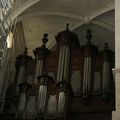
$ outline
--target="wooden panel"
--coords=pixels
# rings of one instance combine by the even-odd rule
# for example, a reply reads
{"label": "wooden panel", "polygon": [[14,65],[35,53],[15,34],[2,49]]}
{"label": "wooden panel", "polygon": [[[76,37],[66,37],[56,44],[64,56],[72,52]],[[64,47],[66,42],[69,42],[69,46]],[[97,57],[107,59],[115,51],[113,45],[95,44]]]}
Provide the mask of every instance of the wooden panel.
{"label": "wooden panel", "polygon": [[106,113],[100,112],[93,112],[91,113],[73,113],[70,119],[69,117],[69,120],[75,120],[73,119],[78,120],[112,120],[112,113],[110,112],[104,112]]}

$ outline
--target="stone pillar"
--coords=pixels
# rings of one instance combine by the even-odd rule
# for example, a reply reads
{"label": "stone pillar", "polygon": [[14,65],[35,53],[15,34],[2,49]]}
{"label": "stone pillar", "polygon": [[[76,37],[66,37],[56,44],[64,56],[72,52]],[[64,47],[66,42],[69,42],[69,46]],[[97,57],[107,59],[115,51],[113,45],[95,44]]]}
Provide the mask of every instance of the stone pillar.
{"label": "stone pillar", "polygon": [[115,87],[116,91],[115,89],[116,99],[116,111],[113,112],[112,119],[115,120],[119,120],[120,118],[120,11],[119,13],[120,9],[120,0],[115,0],[115,69],[113,70],[115,77]]}

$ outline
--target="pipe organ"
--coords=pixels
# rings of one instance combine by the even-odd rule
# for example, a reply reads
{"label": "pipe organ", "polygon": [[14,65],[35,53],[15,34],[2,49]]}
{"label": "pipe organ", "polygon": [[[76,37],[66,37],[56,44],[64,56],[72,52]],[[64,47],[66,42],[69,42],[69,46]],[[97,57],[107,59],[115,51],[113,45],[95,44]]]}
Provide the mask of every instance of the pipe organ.
{"label": "pipe organ", "polygon": [[[37,47],[34,51],[35,58],[34,59],[27,55],[27,49],[25,49],[24,55],[18,56],[16,60],[16,65],[15,86],[19,86],[19,95],[18,93],[19,98],[17,104],[17,108],[16,117],[22,119],[32,119],[30,120],[37,119],[73,119],[73,115],[79,118],[81,117],[83,113],[91,115],[90,114],[95,112],[99,114],[106,113],[104,114],[110,116],[110,114],[114,109],[114,84],[112,74],[112,69],[114,66],[114,52],[109,49],[107,43],[105,43],[104,50],[100,51],[98,47],[92,44],[92,32],[89,28],[86,34],[86,44],[81,46],[77,35],[69,30],[69,24],[67,24],[66,30],[59,33],[55,37],[57,42],[56,46],[56,50],[49,50],[46,45],[48,41],[48,35],[45,33],[42,40],[43,44],[41,47]],[[84,120],[88,120],[87,118]]]}

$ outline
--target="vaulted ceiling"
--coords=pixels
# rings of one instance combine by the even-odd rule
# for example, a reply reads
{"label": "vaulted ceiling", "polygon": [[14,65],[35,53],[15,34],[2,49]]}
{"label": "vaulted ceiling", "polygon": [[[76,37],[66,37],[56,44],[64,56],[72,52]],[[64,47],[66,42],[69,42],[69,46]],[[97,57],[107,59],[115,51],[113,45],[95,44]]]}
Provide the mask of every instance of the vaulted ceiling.
{"label": "vaulted ceiling", "polygon": [[51,47],[50,48],[54,46],[56,42],[54,36],[60,31],[65,29],[66,23],[70,23],[70,29],[76,33],[78,34],[80,41],[81,45],[85,44],[86,40],[85,35],[86,29],[89,28],[93,31],[93,43],[97,45],[102,49],[104,45],[104,42],[108,42],[110,47],[110,48],[114,50],[114,22],[115,24],[114,17],[114,0],[18,0],[18,5],[17,3],[16,9],[13,15],[14,20],[17,16],[17,21],[21,21],[23,25],[23,30],[24,30],[26,46],[29,48],[29,54],[32,55],[32,50],[36,47],[41,45],[42,34],[47,32],[49,34],[49,38],[48,47]]}

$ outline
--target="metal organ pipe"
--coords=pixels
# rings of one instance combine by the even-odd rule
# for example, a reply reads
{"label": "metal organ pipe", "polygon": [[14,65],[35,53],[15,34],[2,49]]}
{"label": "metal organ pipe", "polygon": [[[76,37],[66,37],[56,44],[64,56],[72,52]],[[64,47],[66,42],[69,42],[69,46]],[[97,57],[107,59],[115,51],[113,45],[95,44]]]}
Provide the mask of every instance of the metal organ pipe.
{"label": "metal organ pipe", "polygon": [[19,72],[17,84],[18,85],[23,82],[25,81],[23,81],[24,79],[25,71],[25,67],[23,66],[21,66]]}
{"label": "metal organ pipe", "polygon": [[24,93],[23,92],[20,96],[19,104],[18,109],[19,112],[23,112],[24,113],[25,104],[26,98],[26,94]]}
{"label": "metal organ pipe", "polygon": [[70,96],[72,91],[71,90],[71,86],[68,82],[64,81],[59,83],[58,84],[59,91],[58,96],[58,102],[57,113],[57,117],[60,118],[66,119],[66,115],[68,111],[69,108],[68,107],[70,103],[69,102]]}
{"label": "metal organ pipe", "polygon": [[18,107],[17,113],[16,114],[16,118],[22,119],[24,116],[25,108],[26,98],[26,94],[24,93],[23,92],[20,96]]}
{"label": "metal organ pipe", "polygon": [[91,81],[92,69],[92,59],[93,58],[89,57],[88,62],[88,82],[87,80],[88,84],[88,91],[90,88]]}
{"label": "metal organ pipe", "polygon": [[71,78],[71,83],[74,94],[76,95],[80,94],[81,86],[81,76],[80,71],[73,71]]}
{"label": "metal organ pipe", "polygon": [[23,118],[25,110],[26,98],[26,94],[28,86],[28,84],[22,83],[19,85],[19,91],[20,89],[19,93],[20,91],[20,97],[18,106],[18,110],[16,116],[18,118]]}
{"label": "metal organ pipe", "polygon": [[41,75],[43,68],[43,60],[40,60],[39,71],[39,75]]}
{"label": "metal organ pipe", "polygon": [[54,116],[56,114],[57,102],[56,95],[50,95],[50,97],[48,101],[47,112],[48,116]]}
{"label": "metal organ pipe", "polygon": [[[60,82],[64,79],[63,76],[64,70],[64,66],[65,54],[65,46],[64,46],[60,49],[64,49],[62,51],[62,57],[61,61],[60,65],[61,63],[60,70],[60,77],[58,81],[59,82]],[[58,74],[59,74],[59,73],[58,72]]]}
{"label": "metal organ pipe", "polygon": [[36,109],[35,111],[36,107],[36,103],[35,96],[30,96],[27,103],[26,108],[24,115],[24,119],[35,119],[36,115]]}
{"label": "metal organ pipe", "polygon": [[92,63],[91,56],[89,57],[85,57],[84,69],[83,82],[83,93],[89,93],[91,81],[92,65]]}
{"label": "metal organ pipe", "polygon": [[68,78],[69,67],[69,63],[70,51],[68,46],[66,46],[66,50],[65,59],[65,63],[64,74],[64,78]]}
{"label": "metal organ pipe", "polygon": [[38,101],[39,99],[38,104],[39,113],[43,113],[45,108],[46,99],[47,91],[47,86],[43,85],[40,85],[39,90],[39,96]]}
{"label": "metal organ pipe", "polygon": [[104,91],[108,92],[106,91],[110,92],[107,90],[109,90],[110,76],[110,70],[109,63],[110,62],[106,61],[103,63],[103,91]]}
{"label": "metal organ pipe", "polygon": [[41,75],[42,74],[43,64],[43,60],[42,59],[38,59],[36,65],[35,76],[34,81],[35,79],[35,83],[37,83],[37,77]]}
{"label": "metal organ pipe", "polygon": [[41,107],[41,95],[42,91],[41,88],[43,87],[39,87],[39,91],[38,100],[38,110],[40,111],[39,107],[40,109]]}
{"label": "metal organ pipe", "polygon": [[94,88],[93,88],[95,93],[98,92],[96,93],[100,92],[101,88],[101,79],[99,71],[95,71],[94,74]]}
{"label": "metal organ pipe", "polygon": [[33,79],[34,81],[33,76],[34,75],[28,75],[27,82],[29,84],[33,84]]}
{"label": "metal organ pipe", "polygon": [[64,45],[65,46],[61,47],[60,52],[58,66],[58,71],[57,78],[58,82],[61,82],[63,79],[68,77],[69,63],[69,61],[70,51],[68,46]]}
{"label": "metal organ pipe", "polygon": [[47,90],[47,86],[43,86],[44,93],[43,96],[43,100],[42,98],[43,105],[42,106],[45,111],[46,100]]}
{"label": "metal organ pipe", "polygon": [[83,92],[87,92],[85,91],[86,89],[86,69],[87,63],[87,59],[86,57],[84,64],[84,71],[83,84]]}
{"label": "metal organ pipe", "polygon": [[43,75],[40,77],[38,77],[38,79],[40,83],[39,89],[38,100],[38,111],[40,115],[44,115],[44,113],[46,109],[47,93],[48,87],[48,83],[50,80],[52,78],[47,75]]}
{"label": "metal organ pipe", "polygon": [[61,72],[60,74],[61,70],[61,63],[62,59],[63,49],[61,47],[59,57],[58,68],[58,72],[57,77],[58,83],[60,80],[60,76]]}
{"label": "metal organ pipe", "polygon": [[60,92],[59,94],[58,105],[58,114],[60,114],[60,115],[64,113],[65,107],[65,102],[66,98],[65,97],[65,93],[64,92]]}

